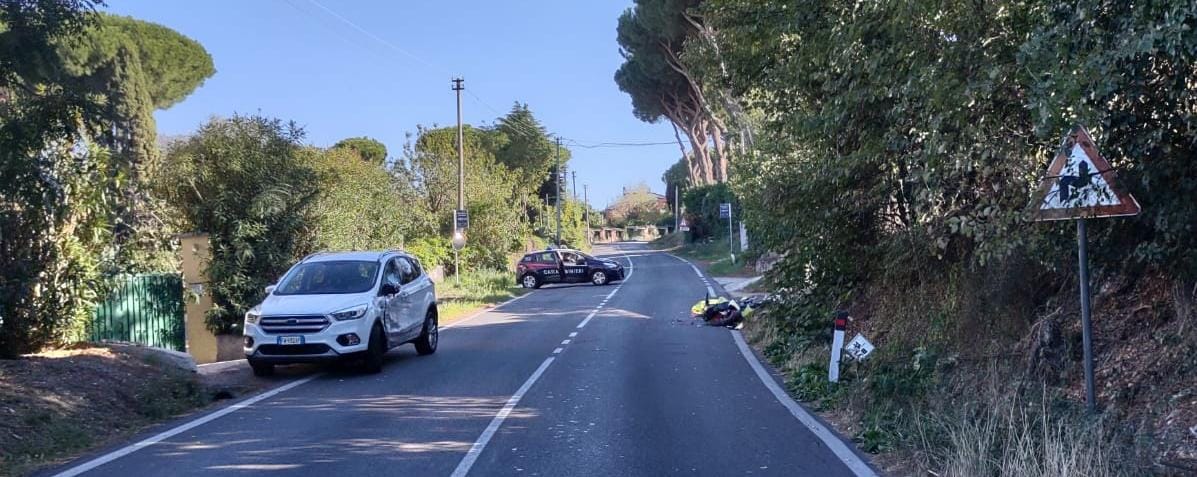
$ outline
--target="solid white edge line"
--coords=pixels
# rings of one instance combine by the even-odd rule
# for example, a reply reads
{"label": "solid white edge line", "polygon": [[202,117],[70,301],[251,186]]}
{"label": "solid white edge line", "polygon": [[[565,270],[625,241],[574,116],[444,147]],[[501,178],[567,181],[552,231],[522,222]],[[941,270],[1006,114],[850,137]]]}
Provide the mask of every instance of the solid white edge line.
{"label": "solid white edge line", "polygon": [[524,395],[541,376],[553,361],[555,357],[548,357],[512,396],[508,400],[504,407],[498,412],[487,427],[473,444],[452,473],[450,477],[465,477],[481,453],[507,417],[518,404]]}
{"label": "solid white edge line", "polygon": [[858,477],[876,477],[876,473],[833,432],[816,419],[782,389],[763,367],[738,330],[731,330],[736,345],[745,359],[752,368],[760,380],[783,406],[797,419],[817,437]]}
{"label": "solid white edge line", "polygon": [[[73,477],[92,470],[100,466],[184,432],[222,417],[291,389],[308,382],[321,375],[315,374],[280,386],[216,411],[194,420],[96,458],[79,465],[53,475],[53,477]],[[470,316],[441,327],[441,329],[448,329],[474,319],[486,313],[532,294],[529,292],[502,302],[494,306],[479,311]]]}
{"label": "solid white edge line", "polygon": [[177,435],[269,398],[315,379],[319,374],[288,383],[239,402],[163,432],[63,471],[54,475],[54,477],[73,477],[92,470],[100,466]]}
{"label": "solid white edge line", "polygon": [[[817,437],[858,477],[877,477],[876,472],[870,467],[833,432],[816,419],[794,400],[778,385],[764,368],[738,330],[731,330],[733,340],[743,356],[763,384],[785,408]],[[689,265],[705,284],[708,280],[693,263],[683,258],[666,253],[670,256]],[[707,285],[708,293],[715,295],[712,287]]]}
{"label": "solid white edge line", "polygon": [[503,306],[528,296],[534,292],[529,292],[510,299],[488,308],[485,308],[465,318],[460,319],[446,325],[440,326],[440,330],[451,328],[462,324],[483,315],[488,312],[494,311]]}

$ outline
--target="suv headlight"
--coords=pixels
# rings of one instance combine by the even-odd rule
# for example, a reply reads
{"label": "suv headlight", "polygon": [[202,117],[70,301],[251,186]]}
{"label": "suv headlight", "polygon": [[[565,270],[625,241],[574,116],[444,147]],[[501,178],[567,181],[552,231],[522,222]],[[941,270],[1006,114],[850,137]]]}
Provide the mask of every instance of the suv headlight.
{"label": "suv headlight", "polygon": [[334,312],[329,314],[332,318],[338,321],[343,321],[361,318],[365,316],[368,306],[366,303]]}
{"label": "suv headlight", "polygon": [[255,325],[258,324],[261,314],[260,306],[255,306],[255,307],[246,312],[244,319],[246,325],[253,324]]}
{"label": "suv headlight", "polygon": [[606,262],[605,265],[608,268],[613,268],[611,269],[617,268],[620,266],[616,263],[612,262]]}

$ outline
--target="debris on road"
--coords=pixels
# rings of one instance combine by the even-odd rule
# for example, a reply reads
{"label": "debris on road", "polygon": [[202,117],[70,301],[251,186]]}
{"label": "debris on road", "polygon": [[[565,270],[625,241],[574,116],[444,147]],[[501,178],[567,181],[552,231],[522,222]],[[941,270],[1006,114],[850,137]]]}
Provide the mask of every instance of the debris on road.
{"label": "debris on road", "polygon": [[737,301],[720,297],[716,299],[705,299],[695,304],[690,310],[695,317],[700,317],[708,326],[722,326],[737,329],[742,326],[743,320],[754,312],[754,309],[764,303],[767,298],[759,296],[750,296]]}

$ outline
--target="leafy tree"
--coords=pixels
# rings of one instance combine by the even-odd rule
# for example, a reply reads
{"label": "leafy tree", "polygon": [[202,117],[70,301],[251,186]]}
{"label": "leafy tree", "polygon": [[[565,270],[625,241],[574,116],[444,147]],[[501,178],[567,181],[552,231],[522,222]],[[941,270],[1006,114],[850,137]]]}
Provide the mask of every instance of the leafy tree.
{"label": "leafy tree", "polygon": [[690,228],[690,239],[695,240],[708,237],[727,237],[727,220],[719,217],[719,203],[732,203],[733,217],[741,217],[743,210],[729,185],[724,183],[710,185],[694,187],[686,191],[682,199],[688,224]]}
{"label": "leafy tree", "polygon": [[385,145],[374,139],[367,137],[355,137],[341,140],[333,146],[334,149],[345,148],[353,151],[363,160],[369,163],[377,165],[381,165],[385,163],[387,156],[387,150]]}
{"label": "leafy tree", "polygon": [[504,137],[506,141],[501,141],[495,153],[496,160],[516,174],[517,183],[524,188],[523,193],[535,193],[551,174],[554,168],[557,147],[539,122],[525,104],[516,103],[506,116],[498,120],[495,130]]}
{"label": "leafy tree", "polygon": [[[41,49],[25,47],[17,29],[0,35],[0,50],[9,50],[19,59],[12,63],[12,78],[19,80],[23,90],[30,90],[30,85],[60,85],[79,106],[83,107],[93,133],[88,138],[109,149],[114,158],[114,176],[123,176],[112,193],[117,219],[113,224],[119,263],[129,271],[173,268],[173,253],[168,246],[174,231],[161,229],[162,204],[149,195],[147,181],[159,161],[153,110],[174,104],[189,94],[214,72],[211,59],[199,44],[165,27],[124,17],[95,14],[92,22],[74,29],[70,39],[58,41]],[[41,10],[53,12],[60,6],[42,5],[49,2],[32,2]],[[79,2],[89,8],[92,2]]]}
{"label": "leafy tree", "polygon": [[416,237],[428,235],[433,231],[432,216],[423,209],[425,203],[410,196],[403,198],[390,173],[379,164],[360,160],[356,152],[349,148],[336,147],[326,150],[307,148],[300,152],[301,161],[308,163],[319,177],[319,194],[311,206],[312,223],[307,226],[315,250],[362,250],[400,248]]}
{"label": "leafy tree", "polygon": [[[634,7],[628,10],[618,19],[617,36],[625,62],[616,73],[614,78],[619,87],[631,97],[634,115],[641,120],[654,123],[665,117],[671,122],[676,132],[679,128],[689,139],[691,153],[681,152],[690,160],[693,182],[710,183],[727,180],[727,155],[723,138],[727,128],[709,104],[701,84],[682,57],[687,40],[696,33],[697,21],[687,13],[700,4],[699,0],[637,0]],[[713,152],[707,144],[714,144]]]}
{"label": "leafy tree", "polygon": [[235,116],[229,119],[214,119],[202,126],[196,134],[170,148],[161,193],[182,212],[191,228],[210,234],[212,257],[208,270],[214,306],[207,316],[208,327],[217,334],[237,333],[244,313],[264,297],[264,287],[276,281],[303,252],[312,249],[311,237],[304,233],[308,225],[314,223],[310,206],[319,196],[320,176],[309,161],[304,161],[302,146],[303,131],[293,124],[284,124],[278,120],[255,116]]}
{"label": "leafy tree", "polygon": [[111,188],[114,166],[111,155],[87,142],[104,125],[97,120],[99,105],[67,82],[25,77],[18,73],[27,64],[54,55],[56,43],[75,37],[95,19],[91,11],[99,2],[45,0],[0,3],[0,238],[0,353],[0,358],[9,358],[80,338],[103,282],[103,274],[112,238],[108,228],[112,212],[106,197]]}
{"label": "leafy tree", "polygon": [[140,64],[150,102],[154,109],[167,109],[188,96],[215,72],[213,60],[199,43],[175,31],[161,25],[128,17],[102,14],[97,23],[87,29],[79,39],[59,44],[58,53],[61,64],[59,73],[82,78],[91,77],[99,73],[116,58],[124,56],[130,62],[134,57]]}
{"label": "leafy tree", "polygon": [[653,194],[648,186],[642,182],[629,188],[625,188],[624,192],[604,213],[608,222],[617,227],[636,225],[654,225],[660,222],[669,215],[665,207],[660,203],[659,196]]}
{"label": "leafy tree", "polygon": [[1197,22],[1197,12],[1189,1],[1161,0],[1139,3],[1092,0],[1068,4],[1049,4],[1035,10],[1033,34],[1019,46],[1017,58],[1022,71],[1027,71],[1025,108],[1034,113],[1033,132],[1049,141],[1076,122],[1086,124],[1095,135],[1099,149],[1118,171],[1120,180],[1144,203],[1142,215],[1110,222],[1099,227],[1101,243],[1092,248],[1105,263],[1121,262],[1158,269],[1177,279],[1177,289],[1193,290],[1197,277],[1197,174],[1191,160],[1197,153],[1197,117],[1193,109],[1194,80],[1197,76],[1197,37],[1191,33]]}
{"label": "leafy tree", "polygon": [[[519,248],[522,237],[526,234],[517,200],[517,186],[512,172],[496,161],[494,152],[501,137],[493,131],[467,127],[464,132],[465,168],[465,191],[466,207],[470,214],[470,228],[467,233],[467,246],[462,252],[462,263],[469,268],[505,268],[508,264],[507,254]],[[407,172],[420,189],[430,211],[438,225],[439,236],[448,238],[453,230],[452,212],[457,206],[458,175],[457,128],[426,129],[421,127],[414,144],[409,144],[405,149]]]}
{"label": "leafy tree", "polygon": [[662,180],[666,186],[666,197],[670,210],[676,210],[675,197],[681,195],[676,192],[680,189],[685,189],[691,185],[687,161],[685,157],[683,157],[663,173]]}

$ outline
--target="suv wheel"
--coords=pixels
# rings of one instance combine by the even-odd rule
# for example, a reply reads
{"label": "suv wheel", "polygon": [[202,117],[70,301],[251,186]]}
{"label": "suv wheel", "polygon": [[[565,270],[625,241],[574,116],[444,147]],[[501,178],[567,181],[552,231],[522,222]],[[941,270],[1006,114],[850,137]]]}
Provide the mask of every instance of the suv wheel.
{"label": "suv wheel", "polygon": [[414,343],[417,351],[419,355],[427,355],[435,353],[438,345],[439,337],[439,331],[437,315],[435,311],[431,309],[427,312],[422,331],[420,335]]}
{"label": "suv wheel", "polygon": [[364,371],[372,374],[380,372],[382,368],[384,356],[386,352],[386,340],[381,325],[376,323],[372,329],[367,350],[363,365]]}
{"label": "suv wheel", "polygon": [[521,280],[523,287],[529,289],[535,289],[540,287],[541,283],[537,276],[533,273],[527,273]]}
{"label": "suv wheel", "polygon": [[259,362],[253,359],[249,359],[248,361],[255,376],[262,377],[270,376],[274,374],[274,365],[272,364]]}
{"label": "suv wheel", "polygon": [[591,282],[595,285],[604,285],[608,283],[609,279],[605,271],[599,270],[592,273],[591,278]]}

